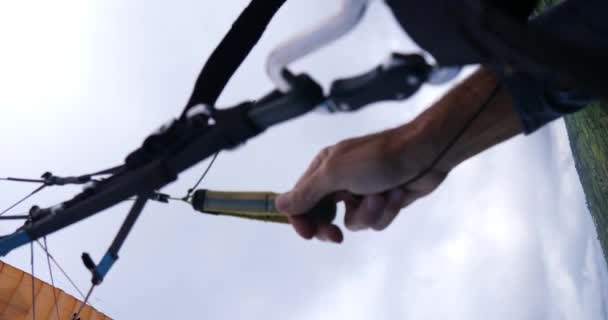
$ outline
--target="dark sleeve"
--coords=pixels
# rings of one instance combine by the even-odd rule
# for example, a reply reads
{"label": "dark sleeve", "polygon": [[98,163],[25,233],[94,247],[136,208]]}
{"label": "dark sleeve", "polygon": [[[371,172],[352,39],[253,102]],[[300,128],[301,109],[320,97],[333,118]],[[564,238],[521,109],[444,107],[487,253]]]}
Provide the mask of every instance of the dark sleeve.
{"label": "dark sleeve", "polygon": [[[551,121],[564,115],[578,111],[594,100],[593,96],[579,89],[563,90],[551,79],[539,79],[524,73],[515,73],[508,75],[503,75],[504,84],[511,93],[514,100],[514,106],[522,121],[525,133],[529,134]],[[591,50],[608,47],[608,6],[608,0],[567,0],[536,17],[531,22],[569,42],[587,50]]]}

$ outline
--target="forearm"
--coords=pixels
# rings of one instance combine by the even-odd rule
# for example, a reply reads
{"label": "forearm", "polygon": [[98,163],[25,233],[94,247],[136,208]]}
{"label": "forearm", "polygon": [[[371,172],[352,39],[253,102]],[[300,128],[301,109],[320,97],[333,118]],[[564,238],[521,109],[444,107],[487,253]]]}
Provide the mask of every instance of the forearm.
{"label": "forearm", "polygon": [[[431,140],[437,157],[445,151],[435,168],[446,173],[465,160],[489,148],[523,132],[521,121],[513,106],[512,98],[507,90],[499,84],[498,77],[490,70],[482,68],[454,88],[440,100],[422,114],[414,121],[420,129],[421,136]],[[466,127],[465,132],[461,131]]]}
{"label": "forearm", "polygon": [[[346,140],[327,148],[316,157],[292,190],[277,198],[276,206],[280,211],[290,215],[289,220],[300,235],[308,240],[312,237],[339,242],[344,238],[340,230],[332,221],[334,215],[328,215],[328,219],[320,221],[318,217],[308,214],[309,210],[324,199],[332,199],[345,202],[345,225],[351,230],[362,230],[368,228],[383,230],[393,221],[402,208],[427,195],[437,188],[452,168],[466,159],[521,132],[522,127],[512,107],[508,93],[501,89],[490,99],[498,81],[495,75],[486,70],[481,70],[460,84],[416,119],[400,127],[370,135]],[[442,161],[434,162],[439,156]],[[486,107],[481,106],[488,100]]]}

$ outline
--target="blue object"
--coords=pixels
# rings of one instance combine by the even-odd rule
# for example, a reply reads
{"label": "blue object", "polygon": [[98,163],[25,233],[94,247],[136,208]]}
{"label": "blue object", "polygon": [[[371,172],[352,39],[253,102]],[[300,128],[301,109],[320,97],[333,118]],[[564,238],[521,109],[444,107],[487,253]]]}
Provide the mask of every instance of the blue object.
{"label": "blue object", "polygon": [[104,256],[100,262],[95,269],[95,277],[100,281],[102,281],[105,276],[109,271],[112,266],[116,261],[118,257],[117,257],[112,254],[108,252]]}
{"label": "blue object", "polygon": [[32,241],[31,237],[24,231],[19,231],[10,235],[0,238],[0,256],[4,256],[14,249],[18,247],[28,243]]}

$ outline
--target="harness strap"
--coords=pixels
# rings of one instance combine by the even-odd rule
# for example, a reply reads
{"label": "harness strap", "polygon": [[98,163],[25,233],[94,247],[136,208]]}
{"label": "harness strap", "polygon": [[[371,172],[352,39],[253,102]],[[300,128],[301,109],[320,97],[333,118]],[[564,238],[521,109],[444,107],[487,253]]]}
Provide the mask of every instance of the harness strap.
{"label": "harness strap", "polygon": [[198,104],[203,104],[211,107],[215,104],[217,99],[232,76],[259,40],[272,19],[286,0],[252,0],[233,24],[231,28],[207,61],[198,77],[191,96],[181,116],[184,117],[189,109]]}

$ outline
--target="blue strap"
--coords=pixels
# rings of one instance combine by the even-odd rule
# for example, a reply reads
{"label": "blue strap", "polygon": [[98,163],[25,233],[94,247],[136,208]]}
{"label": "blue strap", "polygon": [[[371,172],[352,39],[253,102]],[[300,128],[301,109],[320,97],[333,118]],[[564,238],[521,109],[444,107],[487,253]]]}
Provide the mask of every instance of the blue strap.
{"label": "blue strap", "polygon": [[0,256],[4,256],[14,249],[18,247],[28,243],[32,240],[30,236],[24,231],[19,231],[10,235],[0,238]]}
{"label": "blue strap", "polygon": [[94,273],[95,273],[94,277],[100,281],[101,282],[102,281],[118,258],[118,257],[108,252],[104,256],[100,262],[96,267]]}

